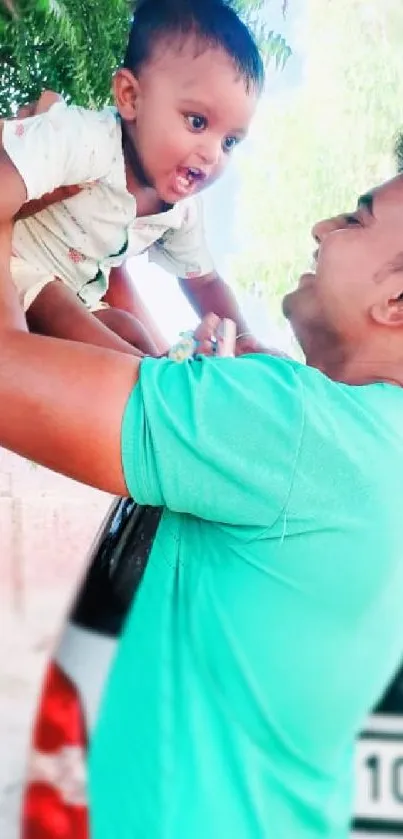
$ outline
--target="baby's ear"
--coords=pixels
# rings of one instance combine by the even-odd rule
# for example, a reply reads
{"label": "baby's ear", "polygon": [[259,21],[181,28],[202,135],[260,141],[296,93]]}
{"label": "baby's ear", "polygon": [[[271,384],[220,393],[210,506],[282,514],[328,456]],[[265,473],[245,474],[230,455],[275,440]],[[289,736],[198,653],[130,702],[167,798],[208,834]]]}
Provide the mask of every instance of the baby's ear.
{"label": "baby's ear", "polygon": [[126,121],[132,121],[136,119],[137,113],[137,103],[140,90],[138,80],[131,71],[125,68],[121,68],[113,75],[112,85],[113,93],[116,107],[122,119]]}

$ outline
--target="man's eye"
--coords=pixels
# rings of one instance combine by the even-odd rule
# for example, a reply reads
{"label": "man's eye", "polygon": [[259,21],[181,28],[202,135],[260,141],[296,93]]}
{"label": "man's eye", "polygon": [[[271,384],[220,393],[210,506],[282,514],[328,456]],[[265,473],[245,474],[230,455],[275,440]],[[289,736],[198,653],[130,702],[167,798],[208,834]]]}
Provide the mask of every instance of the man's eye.
{"label": "man's eye", "polygon": [[226,137],[223,144],[223,147],[226,152],[232,151],[232,149],[236,147],[235,146],[239,144],[240,140],[236,137],[232,136],[233,137]]}
{"label": "man's eye", "polygon": [[361,220],[358,216],[354,215],[348,215],[348,214],[344,216],[344,220],[346,224],[350,226],[354,225],[358,226],[362,226]]}
{"label": "man's eye", "polygon": [[207,119],[200,115],[194,114],[190,114],[185,116],[192,130],[196,131],[200,131],[204,130],[207,126]]}

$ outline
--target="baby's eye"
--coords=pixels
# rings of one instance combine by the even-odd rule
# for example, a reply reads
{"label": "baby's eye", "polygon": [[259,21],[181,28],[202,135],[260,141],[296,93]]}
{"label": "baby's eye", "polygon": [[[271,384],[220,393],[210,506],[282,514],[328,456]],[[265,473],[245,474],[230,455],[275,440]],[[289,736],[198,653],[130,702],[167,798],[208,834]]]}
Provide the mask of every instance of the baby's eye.
{"label": "baby's eye", "polygon": [[236,147],[235,146],[239,144],[240,140],[236,137],[234,136],[230,136],[225,138],[223,145],[224,150],[227,152],[232,151],[232,149]]}
{"label": "baby's eye", "polygon": [[196,114],[190,114],[185,116],[191,128],[195,131],[200,131],[204,130],[207,126],[207,119],[203,116]]}

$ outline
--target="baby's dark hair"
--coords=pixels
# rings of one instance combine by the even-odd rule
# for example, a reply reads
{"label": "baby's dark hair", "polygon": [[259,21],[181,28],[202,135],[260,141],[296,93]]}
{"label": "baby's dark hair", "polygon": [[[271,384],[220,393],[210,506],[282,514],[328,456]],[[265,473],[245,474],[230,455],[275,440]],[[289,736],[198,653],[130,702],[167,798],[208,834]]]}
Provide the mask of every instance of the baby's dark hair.
{"label": "baby's dark hair", "polygon": [[211,47],[223,49],[233,61],[236,68],[245,82],[247,89],[253,88],[261,93],[264,83],[264,66],[258,47],[250,30],[240,19],[227,0],[138,0],[132,22],[128,45],[124,59],[124,66],[137,75],[150,58],[157,41],[170,36],[184,38],[194,35],[201,48]]}

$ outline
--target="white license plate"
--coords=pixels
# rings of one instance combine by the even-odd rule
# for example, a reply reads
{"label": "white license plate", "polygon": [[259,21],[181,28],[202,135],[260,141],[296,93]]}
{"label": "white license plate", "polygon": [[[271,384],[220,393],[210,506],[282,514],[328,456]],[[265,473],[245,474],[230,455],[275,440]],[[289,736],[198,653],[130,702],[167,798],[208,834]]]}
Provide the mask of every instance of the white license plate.
{"label": "white license plate", "polygon": [[364,736],[357,742],[356,751],[356,793],[354,813],[355,818],[371,822],[373,820],[380,823],[395,822],[401,822],[403,827],[403,735],[388,733]]}

